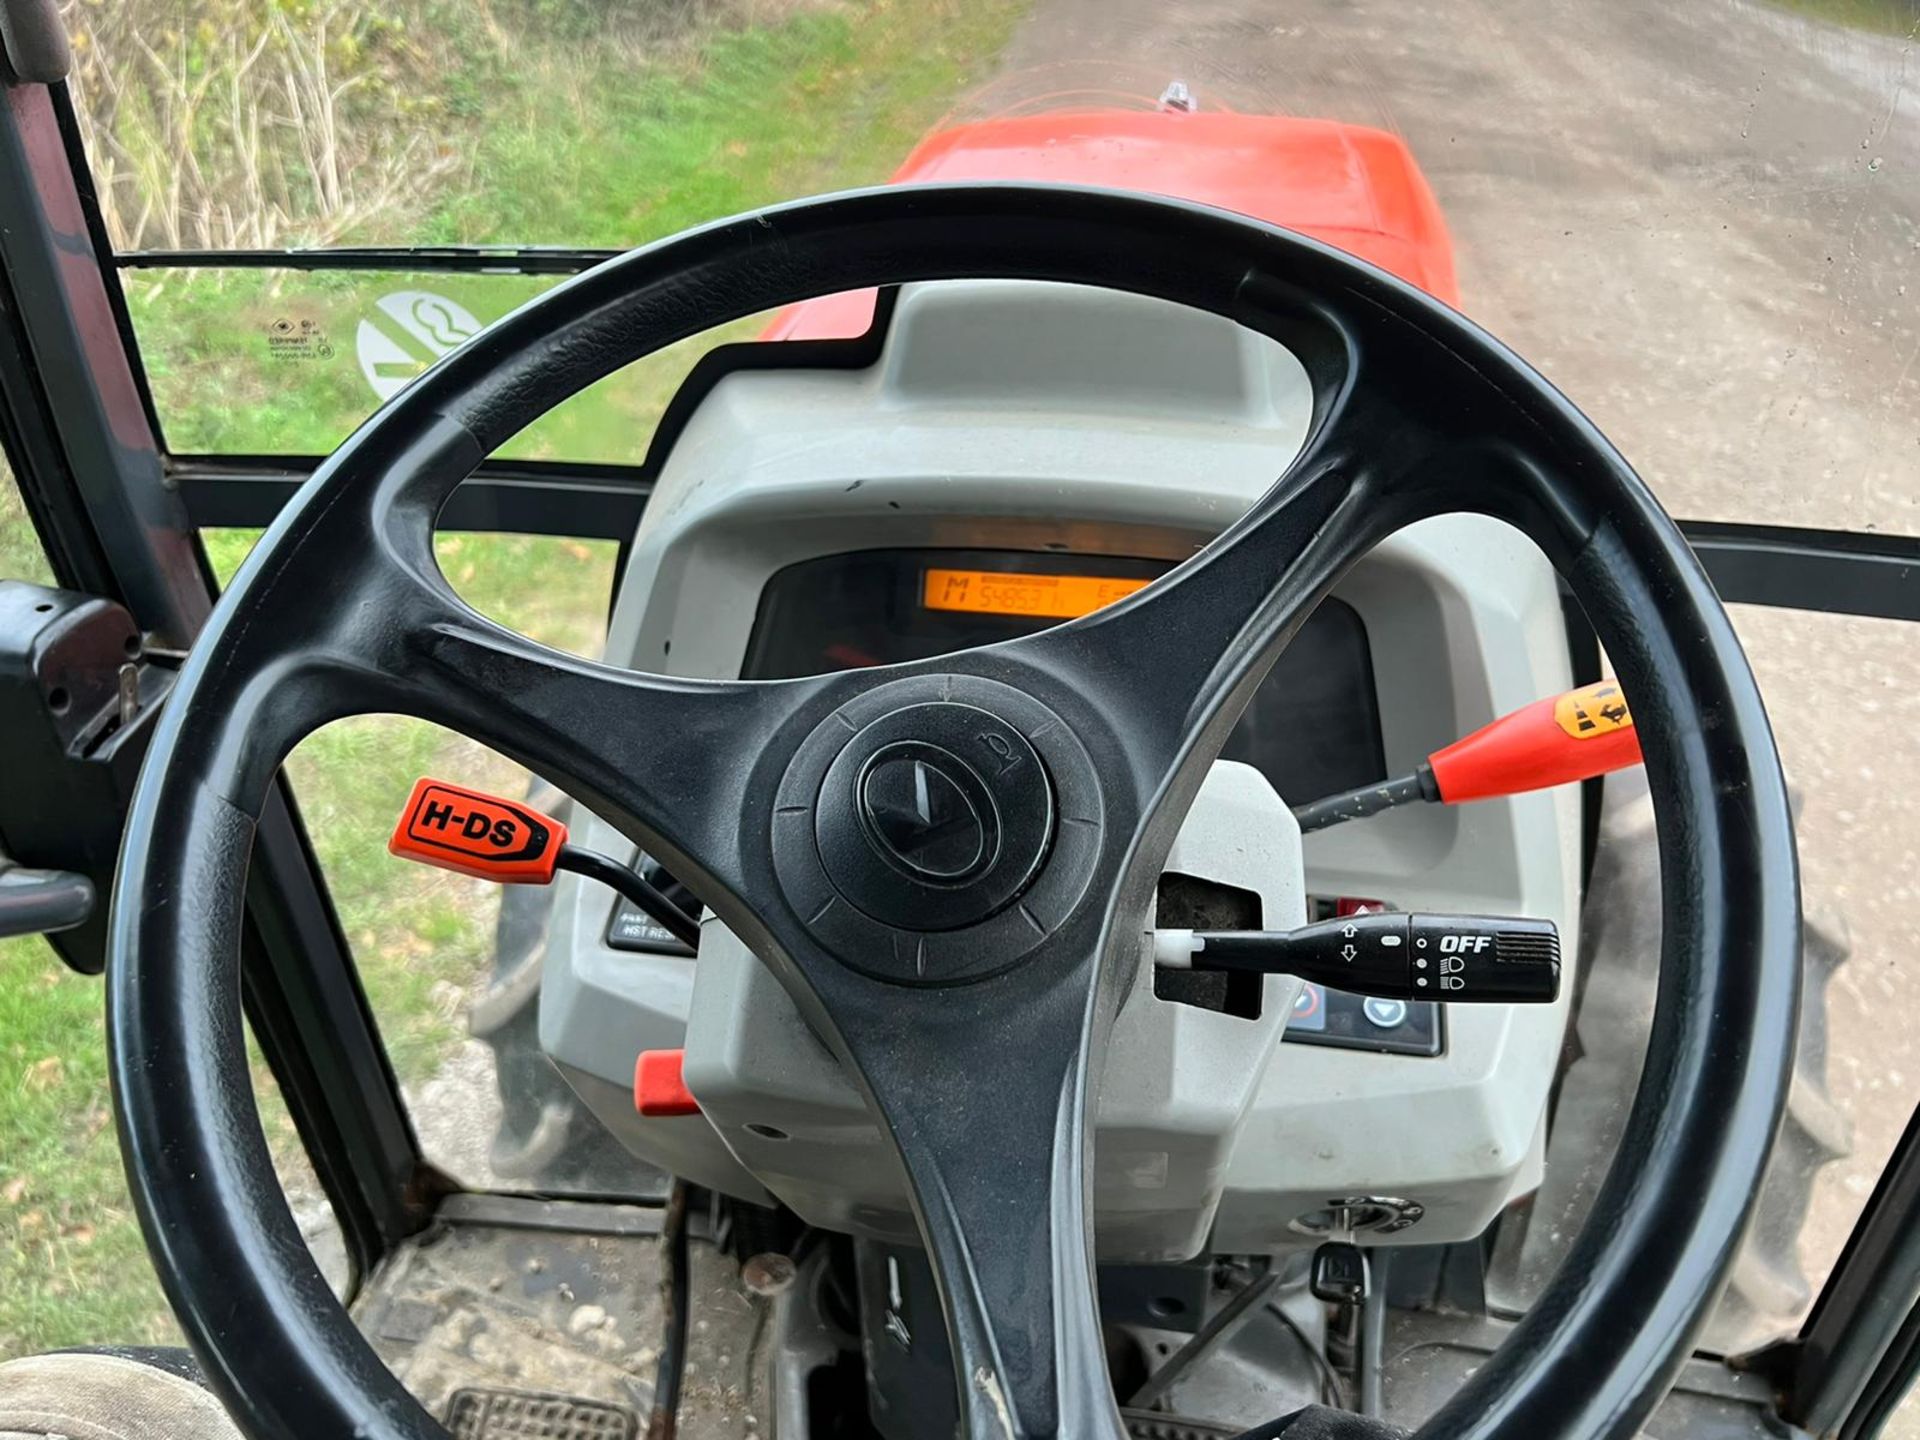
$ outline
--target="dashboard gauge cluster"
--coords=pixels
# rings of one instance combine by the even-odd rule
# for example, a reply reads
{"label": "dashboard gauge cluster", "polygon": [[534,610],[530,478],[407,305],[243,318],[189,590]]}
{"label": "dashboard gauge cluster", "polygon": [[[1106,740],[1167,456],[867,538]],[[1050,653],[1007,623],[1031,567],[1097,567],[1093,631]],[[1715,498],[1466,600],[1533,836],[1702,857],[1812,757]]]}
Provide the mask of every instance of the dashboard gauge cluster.
{"label": "dashboard gauge cluster", "polygon": [[[745,678],[783,678],[927,658],[1025,635],[1100,608],[1142,588],[1170,568],[1166,561],[1071,554],[990,550],[874,549],[823,556],[786,567],[771,576],[764,587],[743,670]],[[1250,704],[1222,754],[1260,769],[1283,797],[1296,804],[1386,778],[1378,706],[1366,631],[1354,609],[1330,598],[1310,616]]]}

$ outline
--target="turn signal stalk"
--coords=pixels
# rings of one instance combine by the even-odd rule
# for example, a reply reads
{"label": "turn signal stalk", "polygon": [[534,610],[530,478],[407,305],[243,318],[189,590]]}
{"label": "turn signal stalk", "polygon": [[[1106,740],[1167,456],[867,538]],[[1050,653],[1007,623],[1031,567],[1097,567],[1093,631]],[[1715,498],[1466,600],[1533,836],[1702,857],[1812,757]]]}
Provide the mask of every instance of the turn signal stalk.
{"label": "turn signal stalk", "polygon": [[1289,931],[1236,932],[1161,930],[1154,932],[1154,961],[1181,968],[1287,974],[1355,994],[1388,998],[1441,1000],[1453,1003],[1550,1003],[1559,996],[1560,952],[1557,928],[1551,921],[1526,918],[1390,913],[1354,914]]}

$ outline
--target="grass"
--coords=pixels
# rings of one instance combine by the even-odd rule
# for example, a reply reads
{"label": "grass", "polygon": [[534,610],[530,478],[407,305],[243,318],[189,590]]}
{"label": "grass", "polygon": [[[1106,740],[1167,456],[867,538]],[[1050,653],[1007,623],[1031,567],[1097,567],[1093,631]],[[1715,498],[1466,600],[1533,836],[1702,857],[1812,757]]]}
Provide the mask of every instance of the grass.
{"label": "grass", "polygon": [[[507,73],[485,57],[444,79],[467,131],[472,171],[425,209],[361,239],[630,245],[730,211],[828,188],[880,180],[998,52],[1021,0],[865,0],[793,11],[779,24],[722,35],[650,67],[592,45],[530,47]],[[70,1344],[166,1339],[172,1332],[126,1199],[107,1104],[100,985],[65,972],[42,941],[0,943],[0,1357]],[[495,896],[484,884],[392,861],[383,845],[395,808],[416,776],[427,772],[512,792],[525,775],[475,744],[404,718],[370,717],[329,727],[302,744],[287,766],[397,1068],[408,1084],[430,1077],[462,1032],[464,1004],[489,961]],[[173,449],[329,450],[375,403],[352,357],[352,328],[396,278],[259,273],[211,278],[155,271],[131,288],[130,303]],[[440,560],[454,586],[482,611],[563,650],[592,651],[599,646],[614,562],[611,545],[520,536],[442,535]],[[671,387],[703,345],[697,342],[601,385],[514,442],[519,453],[568,458],[636,458]],[[300,364],[263,364],[266,327],[282,316],[313,316],[331,336],[333,357]],[[49,578],[10,483],[0,475],[0,576]],[[429,284],[489,321],[541,287],[518,277],[436,278]],[[255,537],[238,531],[205,536],[216,574],[229,577]],[[285,1119],[272,1117],[269,1132],[286,1148]],[[751,321],[718,338],[752,333]]]}
{"label": "grass", "polygon": [[[481,881],[396,861],[385,849],[395,816],[416,778],[431,773],[511,795],[525,792],[526,773],[484,747],[417,720],[371,715],[331,725],[298,746],[287,767],[395,1066],[404,1085],[426,1080],[463,1030],[465,1003],[488,963],[499,891]],[[496,619],[557,648],[588,654],[599,649],[617,550],[611,543],[502,535],[448,534],[436,545],[448,576]],[[229,530],[210,537],[210,555],[223,579],[237,565],[254,536]]]}
{"label": "grass", "polygon": [[707,219],[827,189],[882,181],[1000,46],[1015,9],[1006,0],[964,5],[953,0],[876,0],[869,4],[802,10],[785,24],[715,36],[689,64],[645,73],[600,72],[582,85],[574,54],[554,50],[508,79],[491,102],[504,119],[491,129],[476,163],[491,179],[486,196],[454,192],[438,210],[425,239],[477,243],[533,240],[620,247],[643,243]]}
{"label": "grass", "polygon": [[1913,38],[1920,33],[1920,0],[1772,0],[1779,6],[1818,20],[1867,31]]}
{"label": "grass", "polygon": [[[127,1204],[110,1122],[98,986],[69,975],[43,940],[0,941],[0,1275],[0,1357],[21,1349],[88,1343],[105,1336],[147,1341],[163,1337],[168,1323]],[[0,457],[0,577],[51,583],[52,577],[29,527],[12,476]]]}
{"label": "grass", "polygon": [[4,455],[0,453],[0,579],[20,579],[42,584],[53,584],[53,578],[44,554],[30,526],[14,479]]}
{"label": "grass", "polygon": [[[36,939],[0,943],[0,1275],[0,1356],[103,1340],[157,1342],[176,1338],[127,1201],[108,1105],[100,986],[66,971],[48,945]],[[512,792],[525,785],[523,772],[483,748],[419,722],[393,717],[365,717],[329,727],[299,746],[288,767],[402,1083],[415,1085],[429,1077],[462,1031],[464,1001],[488,961],[497,892],[482,883],[393,861],[383,847],[395,807],[418,774],[438,772]],[[443,535],[438,544],[443,566],[506,623],[564,649],[595,647],[615,559],[611,545],[504,535]],[[45,579],[44,559],[24,544],[11,482],[0,490],[0,519],[11,575]],[[250,532],[219,531],[205,537],[218,576],[229,577],[255,538]],[[286,1174],[295,1142],[289,1121],[264,1092],[263,1112]],[[270,1091],[271,1080],[256,1066],[256,1088]]]}
{"label": "grass", "polygon": [[0,942],[0,1154],[0,1355],[109,1340],[154,1341],[165,1338],[171,1327],[126,1198],[108,1105],[99,985],[66,972],[44,941]]}
{"label": "grass", "polygon": [[[558,283],[556,279],[499,275],[311,274],[283,271],[176,271],[149,269],[128,275],[125,288],[170,450],[187,454],[326,454],[341,443],[378,403],[362,372],[353,347],[359,324],[373,316],[393,331],[376,302],[396,292],[421,289],[459,306],[484,325],[498,319]],[[628,366],[563,404],[502,446],[498,454],[518,458],[638,463],[661,410],[698,356],[717,343],[750,338],[765,322],[758,316],[695,337]],[[332,354],[298,362],[269,360],[269,336],[282,327],[310,327]]]}
{"label": "grass", "polygon": [[[716,36],[685,59],[637,74],[621,65],[590,66],[573,50],[534,51],[523,68],[492,78],[487,125],[474,142],[474,187],[455,187],[405,240],[420,243],[550,243],[617,248],[641,244],[713,218],[813,192],[882,181],[1001,45],[1018,0],[879,0],[799,13],[782,25]],[[344,438],[374,404],[354,353],[354,337],[382,294],[424,287],[490,322],[557,282],[518,276],[417,276],[148,270],[128,277],[129,301],[170,448],[182,452],[326,453]],[[503,455],[576,460],[636,461],[659,409],[694,359],[714,342],[749,336],[757,326],[748,321],[672,348],[596,385],[502,448]],[[312,326],[330,354],[301,362],[268,360],[275,323]]]}

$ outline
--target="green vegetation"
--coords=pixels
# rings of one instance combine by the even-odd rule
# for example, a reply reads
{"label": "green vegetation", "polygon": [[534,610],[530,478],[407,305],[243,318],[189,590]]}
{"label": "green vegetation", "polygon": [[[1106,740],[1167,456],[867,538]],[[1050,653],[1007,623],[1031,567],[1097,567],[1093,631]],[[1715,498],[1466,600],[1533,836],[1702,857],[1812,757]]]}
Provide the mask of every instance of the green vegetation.
{"label": "green vegetation", "polygon": [[[623,247],[750,205],[882,178],[998,52],[1021,0],[873,0],[757,7],[778,18],[752,26],[724,0],[619,7],[602,0],[412,0],[372,17],[318,0],[197,0],[192,25],[158,0],[79,5],[82,113],[115,235],[121,245],[510,241]],[[108,1109],[99,983],[68,975],[38,941],[0,946],[0,1357],[72,1343],[164,1338],[171,1330],[125,1197]],[[429,1078],[463,1030],[465,1002],[489,961],[495,894],[481,883],[392,861],[383,848],[395,805],[423,772],[513,792],[526,778],[498,755],[414,721],[376,716],[330,727],[303,744],[287,767],[403,1082]],[[423,282],[405,277],[149,271],[130,287],[130,303],[173,449],[329,450],[375,403],[353,357],[353,330],[380,295]],[[439,558],[453,585],[484,612],[561,649],[598,647],[612,578],[613,546],[526,536],[443,535]],[[674,382],[711,336],[604,383],[514,443],[522,454],[634,459]],[[546,283],[503,276],[424,284],[490,321]],[[0,575],[47,577],[9,482],[0,475]],[[267,364],[264,337],[276,319],[309,317],[326,330],[333,354],[304,363]],[[355,85],[330,98],[331,148],[315,148],[314,65]],[[255,537],[227,531],[205,537],[216,574],[230,577]],[[269,1133],[284,1152],[288,1127],[269,1105]],[[307,94],[304,128],[278,111]],[[751,320],[716,338],[751,335]]]}
{"label": "green vegetation", "polygon": [[1920,0],[1773,0],[1776,4],[1816,19],[1857,29],[1912,38],[1920,37]]}
{"label": "green vegetation", "polygon": [[[100,984],[71,975],[42,940],[0,942],[0,1275],[0,1356],[73,1344],[166,1340],[172,1330],[126,1197],[108,1104]],[[497,891],[479,882],[395,862],[384,849],[395,806],[419,774],[441,772],[512,793],[526,784],[523,773],[483,748],[418,722],[392,717],[367,717],[329,727],[304,743],[288,763],[290,772],[397,1070],[410,1086],[427,1079],[462,1031],[466,996],[488,961]],[[500,619],[549,643],[578,651],[595,647],[611,581],[614,546],[516,536],[446,535],[438,543],[442,565]],[[8,480],[0,489],[9,574],[29,577],[38,563]],[[211,532],[206,543],[217,574],[230,577],[255,537],[249,532]],[[287,1169],[296,1143],[289,1120],[271,1101],[269,1078],[255,1067],[269,1133]]]}
{"label": "green vegetation", "polygon": [[43,941],[0,942],[0,1274],[0,1355],[106,1340],[160,1340],[170,1327],[125,1195],[109,1108],[99,985],[68,974]]}
{"label": "green vegetation", "polygon": [[998,48],[1013,12],[1008,3],[958,4],[948,0],[880,0],[866,5],[799,8],[781,25],[715,34],[687,62],[634,73],[619,67],[584,70],[578,52],[555,49],[501,79],[502,89],[489,102],[498,119],[483,139],[475,167],[490,179],[486,194],[454,192],[439,208],[425,240],[474,243],[542,241],[621,247],[653,240],[705,219],[826,189],[883,180]]}
{"label": "green vegetation", "polygon": [[[1013,12],[1012,0],[970,5],[882,3],[798,12],[776,27],[720,32],[664,63],[634,70],[561,46],[533,47],[511,67],[482,53],[463,73],[484,75],[486,123],[472,136],[472,169],[479,186],[451,186],[406,241],[426,243],[552,243],[617,249],[643,243],[711,218],[826,189],[883,180],[998,46]],[[183,453],[325,453],[343,440],[375,404],[354,352],[361,322],[381,320],[376,301],[397,290],[424,289],[455,302],[484,323],[498,318],[556,282],[528,277],[147,270],[128,277],[129,301],[170,448]],[[693,360],[713,343],[749,337],[760,325],[749,320],[677,346],[599,384],[502,449],[519,457],[630,462],[640,457],[655,416]],[[274,360],[276,329],[315,337],[298,360]],[[384,222],[364,228],[392,239]]]}
{"label": "green vegetation", "polygon": [[[416,720],[374,715],[335,724],[307,739],[288,761],[289,774],[402,1083],[423,1082],[462,1032],[469,993],[489,961],[498,890],[480,881],[396,861],[385,848],[399,806],[418,777],[434,773],[512,795],[525,792],[526,773],[483,747]],[[591,653],[601,642],[616,550],[614,545],[523,536],[441,535],[437,549],[448,577],[497,619],[556,648]],[[209,536],[209,553],[222,579],[232,572],[254,538],[250,532],[219,532]]]}
{"label": "green vegetation", "polygon": [[[280,271],[176,271],[149,269],[129,275],[125,288],[169,448],[181,454],[326,454],[343,441],[378,404],[354,350],[357,327],[371,319],[386,335],[406,334],[379,302],[410,293],[432,306],[451,301],[484,325],[498,319],[558,283],[550,277],[368,273],[311,274]],[[498,453],[518,458],[634,463],[643,457],[654,421],[694,360],[714,344],[751,338],[765,321],[757,316],[669,347],[601,381],[509,441]],[[316,338],[302,360],[276,360],[271,346],[284,330]],[[431,357],[413,346],[418,362],[397,367],[410,377]]]}
{"label": "green vegetation", "polygon": [[44,555],[28,521],[13,477],[4,456],[0,454],[0,578],[24,579],[44,584],[52,583],[52,577]]}
{"label": "green vegetation", "polygon": [[[166,1320],[127,1204],[111,1127],[98,987],[66,974],[48,945],[38,939],[0,943],[0,1276],[0,1358],[27,1347],[50,1348],[112,1337],[156,1339]],[[24,513],[12,476],[0,457],[0,577],[50,583],[52,578]]]}

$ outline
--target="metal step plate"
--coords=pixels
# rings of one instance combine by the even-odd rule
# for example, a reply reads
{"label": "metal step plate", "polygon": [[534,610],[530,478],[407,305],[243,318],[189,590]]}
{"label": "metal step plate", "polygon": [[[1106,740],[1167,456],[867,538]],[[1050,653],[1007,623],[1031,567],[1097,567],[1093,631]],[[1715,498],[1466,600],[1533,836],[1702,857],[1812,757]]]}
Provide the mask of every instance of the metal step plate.
{"label": "metal step plate", "polygon": [[453,1440],[635,1440],[639,1421],[631,1409],[584,1399],[490,1387],[470,1387],[453,1392],[444,1419]]}
{"label": "metal step plate", "polygon": [[1162,1413],[1123,1408],[1122,1417],[1131,1440],[1220,1440],[1242,1433],[1244,1427]]}

